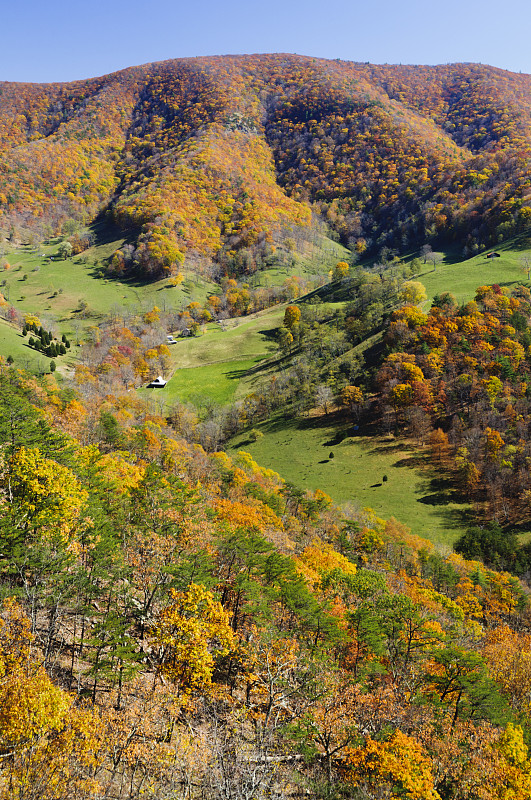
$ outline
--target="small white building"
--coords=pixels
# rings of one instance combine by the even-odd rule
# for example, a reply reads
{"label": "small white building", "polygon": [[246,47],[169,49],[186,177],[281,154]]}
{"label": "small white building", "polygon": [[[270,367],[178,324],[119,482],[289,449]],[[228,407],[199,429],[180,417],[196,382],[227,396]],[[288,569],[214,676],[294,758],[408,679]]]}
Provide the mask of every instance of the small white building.
{"label": "small white building", "polygon": [[167,380],[163,379],[160,375],[155,380],[151,381],[147,386],[147,388],[162,388],[167,384]]}

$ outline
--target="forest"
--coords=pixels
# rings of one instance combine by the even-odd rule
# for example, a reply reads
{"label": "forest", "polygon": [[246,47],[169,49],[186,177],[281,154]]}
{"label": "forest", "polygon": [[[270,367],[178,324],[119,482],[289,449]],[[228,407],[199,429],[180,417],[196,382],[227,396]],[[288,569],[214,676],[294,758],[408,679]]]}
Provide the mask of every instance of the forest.
{"label": "forest", "polygon": [[531,761],[528,757],[530,669],[529,594],[517,577],[454,552],[445,556],[394,519],[383,520],[369,510],[344,515],[322,491],[304,492],[259,465],[243,450],[234,458],[184,441],[162,418],[149,413],[129,394],[129,403],[85,403],[51,378],[39,381],[4,365],[0,377],[2,455],[0,685],[1,796],[8,798],[211,798],[256,797],[457,798],[531,797]]}
{"label": "forest", "polygon": [[73,221],[87,225],[97,219],[109,219],[128,232],[131,242],[115,258],[113,271],[153,278],[177,274],[183,263],[201,272],[214,262],[216,275],[234,278],[259,269],[263,246],[298,237],[318,221],[326,223],[334,236],[359,256],[401,254],[427,243],[457,242],[463,253],[471,255],[525,229],[531,217],[529,77],[471,63],[433,67],[377,66],[285,55],[266,55],[175,60],[137,67],[95,79],[68,84],[0,84],[0,220],[14,238],[31,236],[36,240],[63,233]]}

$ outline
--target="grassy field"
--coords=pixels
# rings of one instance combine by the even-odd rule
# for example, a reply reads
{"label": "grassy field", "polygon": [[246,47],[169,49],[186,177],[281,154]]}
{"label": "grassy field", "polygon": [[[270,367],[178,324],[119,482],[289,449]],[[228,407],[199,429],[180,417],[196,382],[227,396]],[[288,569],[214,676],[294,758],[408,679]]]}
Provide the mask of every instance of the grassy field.
{"label": "grassy field", "polygon": [[[223,405],[249,393],[258,379],[255,368],[263,361],[276,355],[277,349],[273,333],[282,321],[285,306],[278,306],[243,318],[227,320],[221,324],[213,323],[208,325],[202,335],[180,340],[169,348],[172,358],[171,377],[166,387],[156,391],[157,401],[167,406],[175,401],[190,402],[199,407],[213,403]],[[143,389],[143,393],[152,391]]]}
{"label": "grassy field", "polygon": [[295,276],[308,279],[322,277],[326,280],[329,272],[341,260],[349,261],[351,256],[350,251],[338,243],[320,234],[316,234],[311,240],[301,242],[298,249],[293,250],[292,255],[294,262],[293,266],[278,267],[274,266],[256,273],[251,277],[250,282],[252,286],[275,286],[280,285],[289,277]]}
{"label": "grassy field", "polygon": [[399,440],[361,435],[345,422],[333,424],[332,418],[321,417],[295,422],[282,419],[270,422],[259,427],[264,436],[252,443],[244,433],[230,442],[230,452],[246,450],[263,466],[274,469],[285,479],[298,486],[314,490],[320,488],[330,495],[336,503],[349,504],[361,509],[369,507],[386,519],[393,516],[410,527],[413,533],[426,538],[443,547],[450,547],[460,534],[469,516],[470,508],[455,497],[447,481],[433,469],[422,451]]}
{"label": "grassy field", "polygon": [[48,371],[50,360],[27,345],[19,330],[0,318],[0,354],[6,357],[12,356],[15,365],[29,372],[39,373]]}
{"label": "grassy field", "polygon": [[[119,240],[89,249],[81,256],[63,260],[53,258],[57,252],[58,239],[49,244],[41,245],[37,251],[25,246],[14,248],[4,245],[5,254],[0,258],[0,262],[8,261],[9,267],[0,273],[2,294],[20,313],[36,313],[50,328],[54,323],[71,336],[110,313],[128,315],[157,306],[163,310],[174,308],[180,309],[193,299],[203,300],[216,287],[195,275],[193,281],[185,274],[184,283],[177,287],[170,287],[166,280],[143,284],[132,281],[106,277],[101,264],[104,254],[119,247],[123,240]],[[87,310],[81,315],[80,306],[84,302]]]}
{"label": "grassy field", "polygon": [[486,259],[486,252],[466,260],[454,261],[449,257],[443,262],[437,266],[435,272],[429,263],[423,266],[422,273],[415,278],[422,282],[426,289],[429,299],[442,292],[448,291],[454,294],[459,303],[465,303],[474,297],[476,288],[481,285],[498,284],[502,286],[509,286],[516,283],[527,283],[527,272],[523,270],[520,259],[526,254],[531,257],[531,250],[519,248],[515,241],[495,248],[501,258]]}
{"label": "grassy field", "polygon": [[[180,286],[173,287],[165,280],[149,283],[108,277],[105,273],[105,264],[114,251],[122,246],[126,240],[119,237],[117,232],[104,225],[95,225],[98,243],[79,256],[63,260],[58,257],[59,238],[33,248],[27,245],[14,246],[4,241],[0,246],[0,293],[22,314],[37,314],[46,329],[59,329],[74,342],[82,339],[85,330],[110,314],[125,317],[157,306],[163,311],[180,310],[192,301],[205,302],[207,296],[218,291],[218,287],[191,270],[183,269],[184,281]],[[279,285],[289,276],[313,277],[324,274],[347,253],[346,249],[322,235],[316,235],[313,241],[304,242],[302,251],[294,254],[294,267],[275,267],[253,276],[252,283],[258,285]],[[212,339],[215,356],[212,360],[235,360],[264,354],[258,331],[253,333],[251,323],[249,332],[244,330],[226,347]],[[0,355],[7,356],[13,347],[8,337],[0,337]],[[200,343],[196,356],[189,357],[193,366],[210,363],[211,359],[204,360]],[[30,358],[27,364],[31,370],[35,361]]]}
{"label": "grassy field", "polygon": [[[164,405],[171,405],[176,400],[186,403],[191,403],[198,408],[214,405],[226,405],[234,400],[239,387],[239,383],[246,372],[260,362],[261,358],[251,359],[226,361],[193,368],[178,369],[173,375],[165,388],[157,391],[157,397],[164,401]],[[151,391],[144,388],[143,393]]]}
{"label": "grassy field", "polygon": [[241,318],[227,320],[220,324],[215,323],[207,325],[204,335],[180,340],[177,345],[173,345],[171,349],[175,364],[179,367],[199,367],[223,361],[233,360],[257,356],[265,357],[274,353],[277,349],[272,332],[281,324],[285,309],[285,304]]}

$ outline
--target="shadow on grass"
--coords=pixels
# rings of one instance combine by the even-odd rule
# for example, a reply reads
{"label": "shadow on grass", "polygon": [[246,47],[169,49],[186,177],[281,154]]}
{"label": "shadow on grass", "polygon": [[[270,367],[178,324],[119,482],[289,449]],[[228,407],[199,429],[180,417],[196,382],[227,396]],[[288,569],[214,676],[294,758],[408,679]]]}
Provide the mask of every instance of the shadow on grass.
{"label": "shadow on grass", "polygon": [[278,328],[271,328],[269,329],[259,330],[258,333],[268,340],[272,342],[277,342],[277,334]]}
{"label": "shadow on grass", "polygon": [[[275,367],[282,362],[278,360],[272,360],[270,356],[264,355],[263,357],[259,357],[255,366],[251,367],[248,369],[240,371],[239,375],[237,370],[234,373],[234,377],[253,376],[259,374]],[[232,373],[226,373],[231,377]]]}
{"label": "shadow on grass", "polygon": [[[260,371],[260,364],[259,362],[255,367],[232,370],[222,373],[229,379],[234,380],[238,380],[255,373]],[[264,359],[259,359],[260,362]]]}
{"label": "shadow on grass", "polygon": [[349,435],[346,430],[338,431],[334,437],[324,442],[322,446],[327,447],[337,446],[343,442]]}
{"label": "shadow on grass", "polygon": [[419,455],[412,455],[408,457],[399,460],[393,464],[394,467],[403,468],[401,467],[412,468],[420,468],[426,465],[426,454],[421,454]]}
{"label": "shadow on grass", "polygon": [[411,445],[400,441],[393,440],[389,442],[384,442],[370,448],[370,453],[381,454],[386,454],[404,452],[411,452]]}
{"label": "shadow on grass", "polygon": [[508,529],[512,533],[519,535],[525,535],[531,533],[531,519],[527,518],[519,522],[514,522],[510,525]]}
{"label": "shadow on grass", "polygon": [[347,428],[352,427],[351,423],[345,421],[344,415],[341,412],[338,411],[314,417],[308,417],[296,420],[296,427],[300,430],[327,428],[336,430],[335,437],[339,436]]}
{"label": "shadow on grass", "polygon": [[509,246],[513,249],[524,250],[528,250],[531,246],[531,238],[529,233],[526,233],[515,236],[514,239],[509,243],[504,246],[502,245],[496,249],[504,251]]}
{"label": "shadow on grass", "polygon": [[422,496],[418,501],[419,502],[428,505],[437,506],[441,506],[448,505],[453,501],[450,496],[442,492]]}
{"label": "shadow on grass", "polygon": [[444,523],[450,528],[461,530],[463,534],[468,528],[477,524],[477,519],[474,510],[470,508],[447,508],[439,506],[439,516]]}

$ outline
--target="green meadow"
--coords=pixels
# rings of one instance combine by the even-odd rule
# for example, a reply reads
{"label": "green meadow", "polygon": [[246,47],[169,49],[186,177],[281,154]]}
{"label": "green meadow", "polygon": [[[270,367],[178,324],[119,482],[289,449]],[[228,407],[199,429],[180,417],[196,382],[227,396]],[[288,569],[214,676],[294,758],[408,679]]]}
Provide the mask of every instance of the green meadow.
{"label": "green meadow", "polygon": [[[261,362],[276,356],[277,349],[273,332],[282,322],[285,306],[281,305],[244,317],[207,325],[203,333],[196,337],[182,338],[175,344],[170,346],[172,361],[172,376],[165,387],[156,391],[156,395],[164,405],[171,405],[174,401],[189,402],[199,407],[215,404],[224,405],[249,393],[264,370],[260,369]],[[152,391],[143,389],[143,393]]]}
{"label": "green meadow", "polygon": [[11,355],[16,366],[28,371],[38,373],[48,371],[50,358],[49,360],[42,354],[29,347],[26,343],[19,330],[0,318],[0,354],[7,358]]}
{"label": "green meadow", "polygon": [[[35,249],[26,246],[14,247],[3,244],[0,259],[0,291],[7,301],[22,314],[36,314],[46,329],[56,328],[69,337],[74,345],[82,341],[86,330],[110,315],[123,316],[125,322],[130,315],[158,306],[161,310],[180,309],[193,300],[203,301],[217,287],[195,275],[184,273],[184,281],[180,286],[172,287],[166,280],[150,283],[141,283],[130,280],[121,280],[106,276],[102,263],[124,240],[115,240],[91,248],[79,256],[63,260],[57,257],[59,239]],[[3,333],[0,339],[0,355],[7,357],[10,353],[21,367],[25,362],[19,362],[7,333]],[[28,363],[30,369],[40,370],[38,361],[33,360]],[[64,359],[58,360],[58,368]]]}
{"label": "green meadow", "polygon": [[320,234],[316,234],[312,239],[301,242],[298,247],[291,254],[293,261],[293,266],[272,266],[255,273],[250,279],[250,284],[254,286],[277,286],[282,284],[287,278],[295,276],[307,279],[321,277],[326,280],[329,273],[339,261],[344,260],[348,262],[351,256],[350,251],[338,243]]}
{"label": "green meadow", "polygon": [[[192,404],[198,408],[215,405],[223,406],[235,400],[239,382],[246,372],[262,359],[236,360],[226,361],[198,367],[178,369],[174,374],[165,388],[157,391],[157,396],[164,400],[164,403],[171,406],[172,400]],[[144,392],[150,391],[145,388]]]}
{"label": "green meadow", "polygon": [[353,424],[333,420],[331,416],[297,421],[278,419],[257,427],[265,435],[253,443],[247,434],[241,434],[231,441],[229,451],[233,454],[240,450],[248,451],[258,463],[276,471],[285,479],[300,487],[324,490],[336,503],[347,504],[359,509],[371,508],[384,518],[394,517],[409,526],[413,533],[428,539],[440,546],[451,546],[461,533],[471,511],[470,507],[455,497],[449,481],[434,469],[423,449],[393,438],[365,435],[355,430]]}
{"label": "green meadow", "polygon": [[108,313],[124,311],[128,313],[151,309],[155,305],[164,310],[168,308],[180,308],[192,299],[202,300],[217,287],[195,275],[184,272],[184,281],[180,286],[172,287],[166,279],[150,283],[119,279],[105,274],[103,262],[108,255],[123,244],[123,240],[116,240],[109,244],[92,247],[80,255],[60,260],[57,254],[59,239],[40,247],[36,250],[24,245],[14,248],[4,244],[4,253],[0,258],[0,264],[7,262],[8,268],[0,267],[0,290],[7,300],[22,312],[33,313],[70,321],[78,311],[80,302],[85,302],[89,313],[85,317],[100,318]]}
{"label": "green meadow", "polygon": [[[258,462],[273,469],[297,486],[325,490],[335,502],[363,508],[369,507],[384,518],[394,516],[409,526],[414,533],[430,539],[442,547],[449,547],[462,532],[471,510],[454,495],[450,482],[433,468],[424,452],[410,444],[357,431],[343,420],[332,415],[295,421],[278,418],[259,427],[264,436],[252,443],[245,432],[230,443],[230,451],[248,450]],[[203,301],[217,286],[189,272],[180,287],[170,287],[167,281],[146,284],[106,277],[102,264],[124,240],[107,240],[71,260],[50,260],[57,252],[59,239],[33,250],[25,246],[14,248],[5,245],[1,262],[7,260],[10,268],[0,272],[1,292],[20,312],[37,314],[48,329],[54,326],[71,337],[73,346],[66,357],[57,359],[58,372],[66,373],[73,365],[86,329],[109,314],[128,316],[157,306],[163,310],[180,309],[193,300]],[[231,403],[253,392],[261,380],[279,368],[275,331],[282,322],[285,304],[245,317],[207,325],[200,336],[180,339],[170,347],[171,361],[168,384],[163,390],[139,390],[166,410],[176,401],[190,403],[199,409]],[[529,251],[514,241],[495,249],[502,257],[488,260],[485,253],[463,261],[450,254],[434,270],[428,262],[416,278],[424,284],[429,298],[450,290],[461,304],[473,298],[478,285],[493,283],[508,285],[528,280],[520,260]],[[323,275],[349,253],[327,239],[295,255],[292,267],[273,267],[250,279],[254,285],[276,285],[291,275]],[[14,357],[15,364],[36,372],[46,371],[50,360],[26,346],[17,328],[0,321],[0,355]]]}
{"label": "green meadow", "polygon": [[531,250],[519,247],[515,241],[495,248],[495,252],[499,253],[501,257],[488,259],[485,252],[465,260],[454,260],[451,255],[447,255],[445,261],[437,265],[435,271],[429,263],[423,265],[421,273],[416,278],[425,286],[429,300],[441,292],[450,292],[455,295],[458,303],[465,303],[474,297],[476,288],[481,285],[498,284],[502,286],[509,286],[518,283],[528,283],[527,272],[522,266],[521,260],[523,256],[528,255],[531,261]]}

